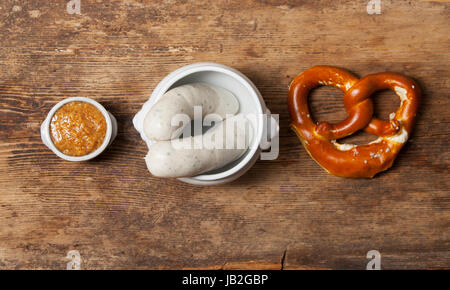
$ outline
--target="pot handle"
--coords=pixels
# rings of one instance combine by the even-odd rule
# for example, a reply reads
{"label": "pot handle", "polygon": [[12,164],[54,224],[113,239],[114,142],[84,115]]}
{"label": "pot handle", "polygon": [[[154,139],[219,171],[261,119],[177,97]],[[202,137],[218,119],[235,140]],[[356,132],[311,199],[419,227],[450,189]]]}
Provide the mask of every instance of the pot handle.
{"label": "pot handle", "polygon": [[275,118],[271,113],[269,109],[266,109],[264,118],[263,137],[260,144],[260,148],[263,150],[268,150],[271,146],[272,140],[278,136],[279,132],[279,127],[278,118]]}

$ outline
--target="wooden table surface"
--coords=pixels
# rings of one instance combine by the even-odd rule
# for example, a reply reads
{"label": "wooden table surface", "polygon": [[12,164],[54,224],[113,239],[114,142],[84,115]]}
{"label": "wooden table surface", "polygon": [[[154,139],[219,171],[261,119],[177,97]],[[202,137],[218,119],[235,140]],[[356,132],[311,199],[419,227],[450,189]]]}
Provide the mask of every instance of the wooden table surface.
{"label": "wooden table surface", "polygon": [[[382,14],[369,15],[366,10],[367,0],[317,1],[308,0],[222,1],[116,1],[81,0],[81,15],[66,12],[67,1],[49,1],[1,0],[0,8],[0,269],[66,269],[68,251],[80,251],[82,269],[179,269],[183,268],[264,269],[366,269],[368,250],[380,251],[382,269],[450,268],[449,128],[450,124],[449,82],[450,70],[450,3],[446,1],[382,1]],[[213,61],[237,68],[249,77],[260,90],[270,110],[280,116],[280,153],[277,160],[257,162],[249,172],[232,184],[210,187],[191,186],[175,180],[154,178],[148,173],[143,159],[148,149],[132,125],[132,119],[162,78],[181,66],[201,61]],[[424,91],[423,100],[414,133],[390,170],[372,179],[344,179],[329,175],[310,158],[289,126],[286,100],[289,82],[299,73],[317,64],[334,65],[348,69],[361,77],[370,73],[389,71],[399,72],[416,79]],[[101,156],[89,162],[71,163],[58,158],[40,142],[40,125],[53,105],[66,97],[87,96],[100,102],[118,119],[119,131],[116,140]],[[338,121],[345,117],[341,91],[323,86],[313,92],[310,104],[315,120]],[[374,95],[378,116],[386,118],[400,103],[392,91]],[[346,139],[360,144],[375,138],[364,133]]]}

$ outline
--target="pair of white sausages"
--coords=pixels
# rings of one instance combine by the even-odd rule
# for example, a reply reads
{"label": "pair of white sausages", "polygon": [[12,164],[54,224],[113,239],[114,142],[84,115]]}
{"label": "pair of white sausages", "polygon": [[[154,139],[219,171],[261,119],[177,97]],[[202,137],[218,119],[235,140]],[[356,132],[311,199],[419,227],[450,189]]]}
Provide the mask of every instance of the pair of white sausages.
{"label": "pair of white sausages", "polygon": [[172,118],[177,115],[186,114],[192,121],[194,118],[194,107],[198,106],[202,107],[202,119],[207,115],[212,114],[216,114],[225,119],[227,115],[233,115],[237,113],[239,109],[239,103],[232,93],[222,88],[217,87],[200,83],[193,83],[174,88],[165,93],[162,97],[152,108],[146,116],[144,122],[144,132],[149,139],[158,141],[169,140],[176,138],[181,128],[171,125]]}
{"label": "pair of white sausages", "polygon": [[194,119],[194,106],[202,106],[202,118],[210,114],[215,114],[223,118],[236,114],[239,109],[239,103],[232,93],[222,88],[199,83],[195,83],[177,87],[167,92],[152,108],[144,119],[144,132],[148,138],[157,141],[151,145],[145,160],[148,168],[152,175],[160,177],[189,177],[220,168],[240,158],[247,150],[251,141],[253,132],[251,124],[243,115],[237,115],[226,119],[209,130],[205,134],[181,139],[176,139],[183,128],[179,125],[172,126],[172,118],[177,115],[184,114],[188,116],[190,120]]}

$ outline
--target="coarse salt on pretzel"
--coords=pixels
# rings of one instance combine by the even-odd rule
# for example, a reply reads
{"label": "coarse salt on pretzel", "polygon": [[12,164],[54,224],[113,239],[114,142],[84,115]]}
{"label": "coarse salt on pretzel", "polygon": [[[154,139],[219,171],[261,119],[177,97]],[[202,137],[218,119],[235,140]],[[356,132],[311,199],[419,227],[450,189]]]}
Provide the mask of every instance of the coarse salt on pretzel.
{"label": "coarse salt on pretzel", "polygon": [[[391,167],[396,157],[411,133],[419,105],[421,91],[417,84],[411,79],[396,73],[381,73],[369,75],[359,80],[357,77],[345,70],[328,66],[316,66],[298,75],[291,83],[288,96],[288,104],[292,127],[299,137],[302,143],[312,158],[331,174],[338,176],[359,178],[370,177]],[[344,120],[336,124],[330,124],[326,122],[315,124],[310,116],[308,105],[308,97],[310,90],[320,85],[331,85],[345,92],[344,102],[348,117]],[[373,117],[373,103],[370,97],[376,90],[392,89],[400,98],[401,104],[396,113],[392,113],[388,122]],[[346,137],[362,129],[371,134],[378,136],[377,140],[364,145],[340,144],[336,140]]]}

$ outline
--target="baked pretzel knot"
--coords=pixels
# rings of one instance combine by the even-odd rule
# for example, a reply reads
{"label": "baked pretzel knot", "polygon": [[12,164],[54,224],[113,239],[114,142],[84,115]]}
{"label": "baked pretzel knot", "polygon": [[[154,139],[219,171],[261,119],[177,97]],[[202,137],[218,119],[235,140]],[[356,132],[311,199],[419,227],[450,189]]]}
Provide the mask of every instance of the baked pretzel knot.
{"label": "baked pretzel knot", "polygon": [[[391,167],[397,155],[407,140],[412,130],[419,105],[421,92],[419,86],[411,79],[395,73],[382,73],[372,74],[360,79],[345,70],[328,66],[316,66],[298,75],[291,83],[288,96],[288,104],[292,127],[299,137],[302,143],[312,158],[331,174],[343,177],[368,178]],[[344,91],[344,102],[348,117],[335,125],[325,122],[315,124],[310,116],[308,105],[308,97],[310,90],[320,85],[329,85]],[[396,113],[391,113],[389,121],[381,120],[373,117],[373,103],[370,97],[376,90],[392,89],[400,98],[401,104]],[[362,129],[371,134],[378,136],[376,140],[364,145],[340,144],[336,140],[346,137]]]}

